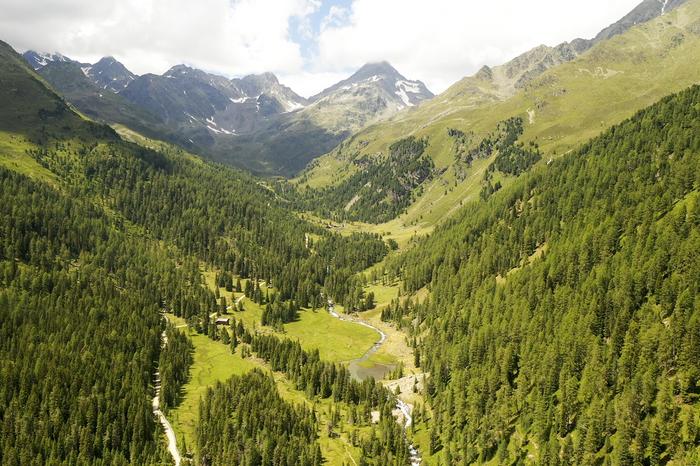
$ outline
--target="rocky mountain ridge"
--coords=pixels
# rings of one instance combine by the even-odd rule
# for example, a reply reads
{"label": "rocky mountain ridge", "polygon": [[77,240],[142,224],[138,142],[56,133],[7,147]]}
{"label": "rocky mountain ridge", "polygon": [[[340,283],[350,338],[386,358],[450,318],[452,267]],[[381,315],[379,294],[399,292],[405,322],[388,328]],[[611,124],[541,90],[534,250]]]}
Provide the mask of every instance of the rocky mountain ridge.
{"label": "rocky mountain ridge", "polygon": [[387,118],[408,107],[414,107],[433,96],[422,82],[407,79],[387,62],[366,64],[351,76],[307,100],[280,82],[272,72],[230,79],[182,64],[174,66],[161,75],[149,73],[138,77],[113,57],[106,57],[94,64],[82,63],[56,53],[50,55],[27,50],[23,56],[28,63],[81,111],[92,118],[109,123],[119,123],[153,136],[169,140],[214,159],[261,173],[290,175],[301,169],[313,158],[331,149],[350,134],[371,123]]}

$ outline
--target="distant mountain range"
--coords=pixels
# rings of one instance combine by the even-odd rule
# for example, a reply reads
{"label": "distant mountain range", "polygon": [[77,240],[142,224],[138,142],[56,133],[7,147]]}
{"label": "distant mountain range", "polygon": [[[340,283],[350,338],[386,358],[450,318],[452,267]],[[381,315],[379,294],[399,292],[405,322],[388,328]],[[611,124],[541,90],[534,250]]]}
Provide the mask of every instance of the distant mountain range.
{"label": "distant mountain range", "polygon": [[230,79],[183,65],[174,66],[162,75],[146,74],[138,77],[113,57],[105,57],[93,64],[77,62],[59,53],[41,53],[29,50],[23,54],[25,60],[76,108],[92,118],[111,124],[118,123],[148,135],[172,141],[222,162],[240,166],[261,174],[290,175],[303,168],[315,157],[330,150],[344,138],[368,124],[391,116],[404,108],[412,107],[434,96],[422,82],[408,80],[387,62],[368,64],[346,79],[307,100],[279,82],[275,74],[267,73]]}
{"label": "distant mountain range", "polygon": [[41,53],[30,50],[23,54],[24,58],[35,71],[45,66],[50,63],[55,62],[70,62],[74,61],[66,57],[59,53]]}

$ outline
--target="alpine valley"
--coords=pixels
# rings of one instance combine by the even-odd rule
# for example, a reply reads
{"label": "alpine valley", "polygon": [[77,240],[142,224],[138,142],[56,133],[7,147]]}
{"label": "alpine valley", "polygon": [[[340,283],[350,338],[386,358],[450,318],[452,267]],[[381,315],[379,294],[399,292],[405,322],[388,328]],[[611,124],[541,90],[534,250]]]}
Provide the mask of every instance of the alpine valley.
{"label": "alpine valley", "polygon": [[406,77],[386,61],[367,63],[343,80],[310,97],[302,97],[270,72],[229,78],[180,63],[161,74],[136,74],[110,55],[88,64],[56,52],[18,50],[0,40],[0,464],[9,466],[72,465],[324,466],[569,465],[700,466],[700,0],[646,0],[592,38],[539,46],[503,64],[488,64],[435,96],[423,82]]}

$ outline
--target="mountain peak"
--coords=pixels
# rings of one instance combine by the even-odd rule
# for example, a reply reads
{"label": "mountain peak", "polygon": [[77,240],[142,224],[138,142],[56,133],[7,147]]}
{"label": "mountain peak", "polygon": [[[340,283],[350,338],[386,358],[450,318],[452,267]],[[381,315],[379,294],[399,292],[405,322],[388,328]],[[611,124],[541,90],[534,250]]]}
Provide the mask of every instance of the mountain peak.
{"label": "mountain peak", "polygon": [[279,85],[279,81],[275,74],[268,72],[257,74],[250,74],[245,76],[240,80],[242,81],[258,87],[268,87],[272,85]]}
{"label": "mountain peak", "polygon": [[34,70],[37,70],[41,68],[51,62],[57,61],[62,62],[68,62],[72,60],[65,56],[60,53],[56,52],[51,53],[39,52],[33,50],[29,50],[22,54],[23,58],[27,61]]}
{"label": "mountain peak", "polygon": [[344,98],[354,96],[372,102],[382,101],[381,109],[374,113],[386,112],[391,113],[406,107],[414,106],[422,101],[434,97],[422,82],[409,80],[400,73],[387,61],[380,61],[365,64],[348,78],[326,89],[320,93],[310,98],[311,103],[325,99]]}
{"label": "mountain peak", "polygon": [[130,71],[120,62],[111,56],[105,56],[93,65],[83,66],[83,73],[94,81],[101,88],[110,90],[114,92],[118,92],[124,89],[129,83],[135,79],[136,75]]}
{"label": "mountain peak", "polygon": [[121,64],[121,63],[116,60],[113,56],[104,56],[106,57],[102,57],[99,61],[94,64],[96,65],[100,64],[107,65],[111,65],[116,63]]}
{"label": "mountain peak", "polygon": [[280,85],[277,77],[272,72],[267,72],[259,74],[251,74],[247,75],[242,78],[235,78],[231,80],[243,93],[249,97],[257,97],[261,94],[268,91],[272,88],[278,87]]}
{"label": "mountain peak", "polygon": [[475,78],[480,80],[489,81],[493,79],[493,71],[489,66],[485,65],[475,74]]}
{"label": "mountain peak", "polygon": [[189,66],[184,64],[179,64],[172,67],[165,72],[162,76],[169,77],[173,77],[185,75],[195,70]]}
{"label": "mountain peak", "polygon": [[381,76],[402,79],[406,79],[387,61],[381,61],[375,62],[366,63],[353,74],[350,79],[354,78],[362,80],[374,76]]}
{"label": "mountain peak", "polygon": [[396,70],[389,62],[385,60],[373,62],[368,62],[363,65],[359,70],[367,69],[379,69],[388,71],[392,71],[396,72]]}

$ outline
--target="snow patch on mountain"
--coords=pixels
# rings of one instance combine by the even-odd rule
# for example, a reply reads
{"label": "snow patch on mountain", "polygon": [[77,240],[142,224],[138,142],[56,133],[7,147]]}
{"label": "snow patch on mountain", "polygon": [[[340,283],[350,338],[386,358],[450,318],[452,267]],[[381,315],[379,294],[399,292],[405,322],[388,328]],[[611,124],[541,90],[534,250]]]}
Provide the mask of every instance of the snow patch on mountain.
{"label": "snow patch on mountain", "polygon": [[50,53],[46,54],[39,54],[39,55],[41,59],[38,63],[44,66],[50,62],[57,61],[69,61],[66,57],[59,53]]}
{"label": "snow patch on mountain", "polygon": [[34,70],[37,70],[43,67],[52,62],[58,61],[59,62],[67,62],[72,60],[57,52],[51,53],[38,52],[30,50],[23,54],[23,56],[27,62],[31,65]]}
{"label": "snow patch on mountain", "polygon": [[235,130],[230,131],[220,126],[215,120],[213,116],[205,119],[206,123],[206,127],[211,131],[217,134],[224,134],[231,135],[235,134]]}
{"label": "snow patch on mountain", "polygon": [[419,83],[414,81],[398,80],[396,83],[396,87],[400,87],[405,88],[406,92],[418,94],[421,92]]}
{"label": "snow patch on mountain", "polygon": [[189,113],[187,112],[183,112],[190,120],[190,121],[194,123],[195,122],[200,122],[200,120]]}
{"label": "snow patch on mountain", "polygon": [[282,103],[282,104],[285,109],[286,112],[292,112],[301,109],[305,107],[303,104],[286,99],[280,102]]}
{"label": "snow patch on mountain", "polygon": [[409,81],[403,80],[398,80],[395,84],[397,89],[395,92],[406,106],[415,106],[408,94],[420,94],[420,86],[418,82]]}

